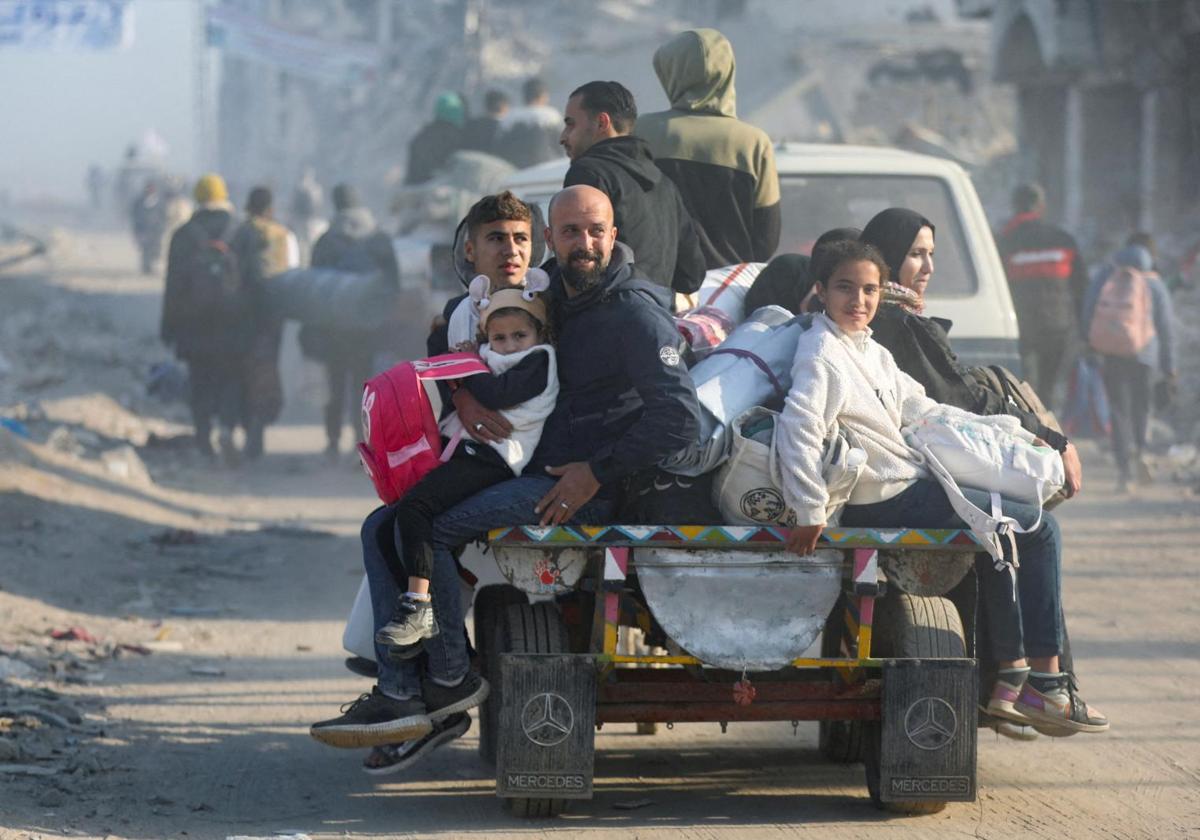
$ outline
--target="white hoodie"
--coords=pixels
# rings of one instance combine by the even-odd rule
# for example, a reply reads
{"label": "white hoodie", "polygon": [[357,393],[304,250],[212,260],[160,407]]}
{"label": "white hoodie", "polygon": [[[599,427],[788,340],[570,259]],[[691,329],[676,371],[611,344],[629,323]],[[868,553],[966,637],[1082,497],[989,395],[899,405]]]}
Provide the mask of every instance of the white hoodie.
{"label": "white hoodie", "polygon": [[[495,376],[502,374],[533,353],[546,352],[549,361],[546,388],[538,395],[520,404],[500,411],[513,427],[509,437],[490,444],[502,457],[516,476],[520,476],[524,468],[530,461],[540,439],[544,422],[555,407],[559,388],[555,351],[550,345],[542,344],[508,355],[491,352],[489,345],[485,344],[479,348],[479,355]],[[465,435],[465,431],[456,411],[443,419],[440,425],[440,433],[449,438]]]}
{"label": "white hoodie", "polygon": [[900,429],[929,414],[957,415],[999,427],[1030,442],[1034,437],[1022,429],[1017,418],[1005,415],[980,417],[928,398],[922,386],[898,368],[890,352],[872,339],[870,329],[854,334],[845,333],[825,314],[814,316],[812,328],[800,335],[792,368],[792,384],[780,419],[777,443],[783,468],[783,491],[787,505],[796,513],[798,525],[825,525],[828,496],[822,477],[821,464],[824,443],[834,420],[857,434],[857,442],[867,453],[867,463],[851,494],[849,504],[870,504],[896,497],[916,481],[930,476],[921,456],[905,442]]}

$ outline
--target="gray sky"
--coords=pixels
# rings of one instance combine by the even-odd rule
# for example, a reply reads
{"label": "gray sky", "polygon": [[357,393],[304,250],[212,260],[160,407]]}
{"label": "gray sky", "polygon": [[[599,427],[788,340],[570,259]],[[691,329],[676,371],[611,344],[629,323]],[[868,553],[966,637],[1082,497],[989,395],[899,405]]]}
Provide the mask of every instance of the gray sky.
{"label": "gray sky", "polygon": [[0,120],[0,190],[8,189],[15,199],[49,198],[82,201],[84,174],[92,161],[109,170],[119,163],[125,147],[153,126],[169,145],[168,167],[191,175],[194,149],[193,145],[196,6],[194,0],[133,0],[136,34],[129,50],[100,52],[61,52],[0,49],[0,75],[4,90],[3,116]]}

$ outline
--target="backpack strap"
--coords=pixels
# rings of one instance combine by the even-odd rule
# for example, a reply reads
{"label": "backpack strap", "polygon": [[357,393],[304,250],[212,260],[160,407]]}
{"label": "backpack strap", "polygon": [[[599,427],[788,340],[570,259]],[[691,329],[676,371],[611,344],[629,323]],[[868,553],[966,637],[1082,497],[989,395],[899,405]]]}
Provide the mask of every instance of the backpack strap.
{"label": "backpack strap", "polygon": [[759,356],[748,350],[732,347],[719,347],[711,351],[710,355],[726,354],[752,361],[767,377],[779,398],[786,398],[788,391],[784,387],[768,364]]}

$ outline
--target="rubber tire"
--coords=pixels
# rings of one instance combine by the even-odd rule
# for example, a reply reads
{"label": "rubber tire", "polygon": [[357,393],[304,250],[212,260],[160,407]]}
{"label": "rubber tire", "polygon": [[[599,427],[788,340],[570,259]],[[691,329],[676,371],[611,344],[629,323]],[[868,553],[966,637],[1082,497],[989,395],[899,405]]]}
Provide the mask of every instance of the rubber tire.
{"label": "rubber tire", "polygon": [[[566,653],[570,651],[568,634],[556,605],[552,603],[510,605],[502,612],[496,635],[497,653]],[[514,797],[506,799],[507,808],[516,816],[535,818],[557,816],[565,811],[570,799]],[[498,732],[498,711],[501,706],[504,688],[497,668],[495,681],[491,683],[489,701],[497,711],[496,727],[492,732]]]}
{"label": "rubber tire", "polygon": [[[842,764],[857,763],[863,761],[863,721],[821,720],[819,724],[819,751],[830,762]],[[838,599],[825,624],[822,634],[820,651],[822,658],[836,658],[841,656],[840,642],[844,627],[845,597],[844,593]]]}
{"label": "rubber tire", "polygon": [[[966,646],[961,618],[954,604],[948,598],[913,596],[891,590],[885,598],[876,601],[877,608],[873,625],[873,655],[882,658],[961,658],[966,656]],[[864,726],[863,760],[867,786],[873,804],[882,811],[907,814],[932,814],[942,811],[948,803],[942,801],[907,801],[885,802],[880,799],[880,776],[881,722],[872,722]]]}
{"label": "rubber tire", "polygon": [[[501,614],[511,604],[526,604],[528,600],[525,594],[513,586],[496,584],[483,587],[476,594],[473,605],[474,643],[479,654],[481,676],[491,685],[495,685],[498,677],[498,652],[494,643]],[[488,698],[482,705],[477,714],[479,729],[479,751],[481,759],[489,765],[495,765],[498,726],[499,704]]]}

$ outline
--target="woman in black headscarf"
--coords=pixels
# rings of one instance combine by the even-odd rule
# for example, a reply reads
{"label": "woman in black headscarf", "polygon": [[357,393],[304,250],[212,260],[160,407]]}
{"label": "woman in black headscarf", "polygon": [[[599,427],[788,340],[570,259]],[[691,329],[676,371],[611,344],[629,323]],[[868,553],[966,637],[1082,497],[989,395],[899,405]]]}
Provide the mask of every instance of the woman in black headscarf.
{"label": "woman in black headscarf", "polygon": [[861,232],[858,228],[835,228],[821,235],[814,244],[811,258],[801,254],[781,254],[772,259],[755,280],[746,296],[744,310],[747,316],[758,308],[769,305],[781,306],[796,315],[803,314],[805,301],[809,298],[814,286],[814,275],[811,269],[813,262],[819,259],[820,249],[831,242],[858,238]]}

